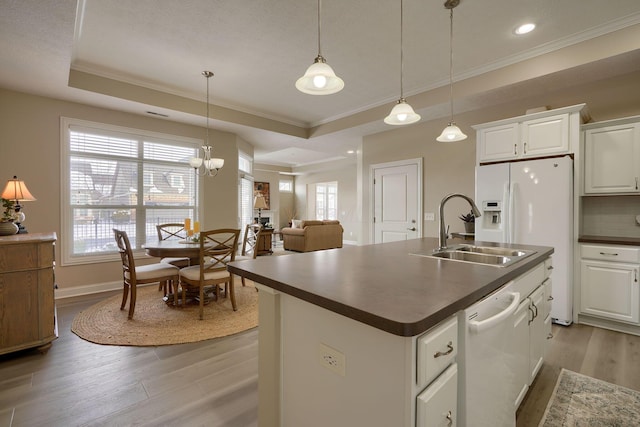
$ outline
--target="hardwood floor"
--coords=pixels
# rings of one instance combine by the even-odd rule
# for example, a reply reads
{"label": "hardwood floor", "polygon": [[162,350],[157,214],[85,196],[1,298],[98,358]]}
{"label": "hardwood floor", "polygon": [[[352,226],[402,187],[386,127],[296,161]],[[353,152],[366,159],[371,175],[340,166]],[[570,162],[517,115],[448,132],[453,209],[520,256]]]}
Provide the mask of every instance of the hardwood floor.
{"label": "hardwood floor", "polygon": [[[213,426],[245,427],[257,425],[257,329],[219,339],[190,344],[156,347],[125,347],[97,345],[84,341],[70,331],[71,322],[76,313],[103,298],[103,294],[58,304],[59,337],[45,356],[33,350],[0,356],[0,427],[37,426]],[[640,337],[579,325],[567,327],[553,325],[554,335],[546,362],[519,410],[517,427],[537,426],[541,418],[562,367],[640,391]]]}
{"label": "hardwood floor", "polygon": [[190,344],[156,347],[126,347],[97,345],[83,340],[70,331],[70,325],[76,313],[105,297],[103,293],[100,297],[85,298],[71,303],[58,303],[59,337],[45,356],[33,350],[0,356],[0,426],[156,426],[257,426],[257,329],[228,337]]}
{"label": "hardwood floor", "polygon": [[588,326],[575,324],[568,327],[553,325],[553,338],[544,364],[540,372],[519,408],[517,420],[517,427],[538,426],[554,388],[559,374],[563,368],[632,389],[640,391],[640,337]]}

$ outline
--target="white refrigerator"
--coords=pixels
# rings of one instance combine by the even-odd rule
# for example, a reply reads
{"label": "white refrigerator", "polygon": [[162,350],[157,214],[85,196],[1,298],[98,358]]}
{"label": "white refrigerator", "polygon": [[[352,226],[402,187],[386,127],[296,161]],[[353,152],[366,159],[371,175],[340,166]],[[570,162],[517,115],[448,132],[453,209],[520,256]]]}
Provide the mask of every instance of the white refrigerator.
{"label": "white refrigerator", "polygon": [[548,246],[554,247],[553,259],[552,292],[553,298],[551,315],[554,323],[569,325],[572,321],[573,291],[573,161],[569,156],[477,166],[476,171],[476,202],[483,215],[475,221],[475,241],[481,241]]}

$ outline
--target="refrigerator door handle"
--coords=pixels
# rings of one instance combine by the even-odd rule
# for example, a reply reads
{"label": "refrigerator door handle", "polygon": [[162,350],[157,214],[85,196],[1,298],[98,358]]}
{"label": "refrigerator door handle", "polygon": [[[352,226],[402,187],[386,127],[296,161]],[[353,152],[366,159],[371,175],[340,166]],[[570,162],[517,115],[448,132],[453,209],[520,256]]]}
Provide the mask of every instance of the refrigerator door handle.
{"label": "refrigerator door handle", "polygon": [[[509,239],[510,215],[508,211],[505,211],[502,216],[502,222],[503,220],[502,229],[502,242],[508,243]],[[510,197],[509,196],[509,183],[508,181],[504,183],[502,201],[503,199],[503,206],[508,209]]]}
{"label": "refrigerator door handle", "polygon": [[510,186],[509,196],[508,215],[508,236],[507,243],[513,243],[515,236],[515,228],[517,224],[515,222],[515,213],[516,183],[511,181]]}

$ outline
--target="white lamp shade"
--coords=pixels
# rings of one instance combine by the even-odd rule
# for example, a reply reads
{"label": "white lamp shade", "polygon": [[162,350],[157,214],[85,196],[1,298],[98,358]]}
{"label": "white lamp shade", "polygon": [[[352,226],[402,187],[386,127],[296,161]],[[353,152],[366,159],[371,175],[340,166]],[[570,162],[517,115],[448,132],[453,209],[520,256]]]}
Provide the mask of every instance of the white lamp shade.
{"label": "white lamp shade", "polygon": [[298,90],[306,94],[319,95],[326,95],[336,93],[344,88],[344,81],[338,77],[330,66],[324,62],[316,62],[307,69],[305,74],[296,81],[295,85]]}
{"label": "white lamp shade", "polygon": [[204,166],[208,169],[220,169],[223,167],[224,163],[224,159],[218,158],[213,158],[211,159],[206,161]]}
{"label": "white lamp shade", "polygon": [[35,201],[36,199],[30,192],[23,181],[14,176],[13,179],[9,179],[0,197],[8,200],[23,201]]}
{"label": "white lamp shade", "polygon": [[189,159],[189,163],[191,167],[196,168],[200,167],[202,164],[203,163],[203,159],[198,157],[193,157]]}
{"label": "white lamp shade", "polygon": [[414,112],[413,108],[401,98],[393,108],[388,116],[384,120],[385,123],[391,125],[405,125],[409,124],[414,123],[420,120],[421,116]]}
{"label": "white lamp shade", "polygon": [[267,207],[266,201],[264,197],[265,196],[259,195],[254,198],[254,209],[266,209]]}
{"label": "white lamp shade", "polygon": [[454,123],[450,123],[443,131],[439,137],[437,137],[437,141],[442,142],[451,142],[460,141],[466,139],[467,137]]}

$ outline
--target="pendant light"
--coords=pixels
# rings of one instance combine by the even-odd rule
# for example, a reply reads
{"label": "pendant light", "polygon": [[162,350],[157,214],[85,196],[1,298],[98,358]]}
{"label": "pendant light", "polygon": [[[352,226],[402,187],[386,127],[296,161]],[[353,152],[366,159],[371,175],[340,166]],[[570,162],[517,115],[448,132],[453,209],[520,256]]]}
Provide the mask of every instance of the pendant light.
{"label": "pendant light", "polygon": [[384,120],[385,123],[391,125],[405,125],[414,123],[420,120],[421,116],[414,112],[413,108],[407,103],[403,95],[403,0],[399,1],[401,6],[400,11],[400,27],[401,31],[400,38],[400,98],[392,109],[390,113]]}
{"label": "pendant light", "polygon": [[450,10],[450,49],[449,53],[450,65],[449,81],[450,91],[450,120],[448,125],[437,139],[440,142],[451,142],[460,141],[466,139],[467,137],[456,125],[453,119],[453,82],[452,78],[453,74],[453,9],[460,4],[460,0],[447,0],[444,4],[445,8]]}
{"label": "pendant light", "polygon": [[198,156],[190,159],[189,162],[198,175],[210,176],[215,177],[224,164],[224,159],[220,158],[211,158],[211,151],[212,147],[209,142],[209,79],[215,74],[210,71],[203,71],[202,74],[206,79],[207,84],[206,86],[207,90],[206,97],[206,136],[204,145],[202,146],[203,156],[202,158]]}
{"label": "pendant light", "polygon": [[314,95],[326,95],[336,93],[343,89],[344,85],[344,81],[336,75],[332,68],[327,64],[325,59],[321,53],[321,0],[318,0],[318,55],[315,59],[313,64],[306,70],[305,74],[296,81],[295,85],[298,90],[304,93]]}

